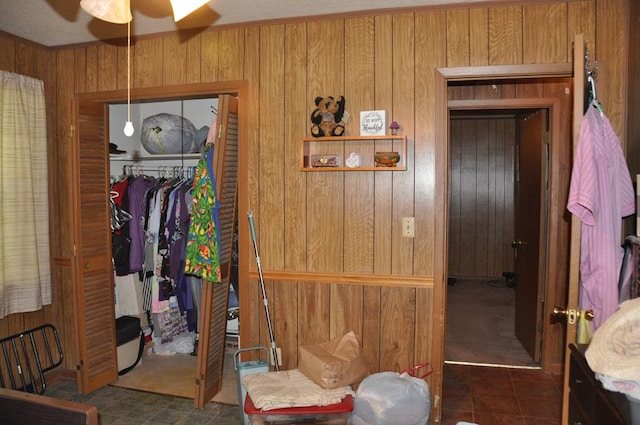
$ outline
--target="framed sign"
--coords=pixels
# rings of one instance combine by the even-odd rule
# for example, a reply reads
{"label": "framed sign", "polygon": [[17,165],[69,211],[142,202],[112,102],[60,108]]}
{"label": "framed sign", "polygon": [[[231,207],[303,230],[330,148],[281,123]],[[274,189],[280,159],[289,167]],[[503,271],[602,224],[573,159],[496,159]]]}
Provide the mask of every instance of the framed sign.
{"label": "framed sign", "polygon": [[386,110],[375,110],[373,111],[360,111],[360,136],[384,136],[386,133]]}

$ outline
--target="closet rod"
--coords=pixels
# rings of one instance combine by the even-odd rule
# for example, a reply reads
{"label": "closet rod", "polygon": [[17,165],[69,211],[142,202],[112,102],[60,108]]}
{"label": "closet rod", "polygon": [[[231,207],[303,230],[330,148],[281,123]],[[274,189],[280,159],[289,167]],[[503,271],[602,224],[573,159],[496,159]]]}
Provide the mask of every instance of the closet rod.
{"label": "closet rod", "polygon": [[185,176],[190,177],[195,174],[196,166],[160,166],[156,167],[133,165],[123,165],[123,174],[128,175],[138,175],[143,174],[146,172],[156,172],[162,177],[183,177]]}

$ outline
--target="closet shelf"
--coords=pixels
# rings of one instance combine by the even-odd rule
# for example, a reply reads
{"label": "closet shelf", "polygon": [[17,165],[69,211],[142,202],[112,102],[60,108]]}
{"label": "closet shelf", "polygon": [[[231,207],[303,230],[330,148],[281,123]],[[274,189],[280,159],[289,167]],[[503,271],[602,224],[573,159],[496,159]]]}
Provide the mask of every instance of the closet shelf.
{"label": "closet shelf", "polygon": [[108,158],[112,161],[139,161],[162,160],[191,159],[199,159],[201,155],[200,153],[191,153],[189,154],[148,154],[144,155],[134,154],[110,154]]}

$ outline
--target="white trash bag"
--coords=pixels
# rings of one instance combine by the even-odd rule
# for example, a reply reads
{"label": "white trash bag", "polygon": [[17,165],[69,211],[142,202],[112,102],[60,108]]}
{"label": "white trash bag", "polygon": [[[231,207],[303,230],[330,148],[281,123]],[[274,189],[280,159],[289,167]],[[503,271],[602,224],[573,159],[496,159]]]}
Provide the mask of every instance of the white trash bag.
{"label": "white trash bag", "polygon": [[171,154],[194,153],[199,151],[199,141],[195,141],[197,130],[190,120],[181,116],[167,113],[160,113],[148,117],[143,120],[140,140],[146,151],[152,154]]}
{"label": "white trash bag", "polygon": [[350,421],[350,425],[424,425],[428,422],[431,406],[429,389],[426,382],[422,379],[411,376],[405,372],[401,374],[394,372],[381,372],[369,376],[362,381],[358,387],[354,400],[354,406]]}

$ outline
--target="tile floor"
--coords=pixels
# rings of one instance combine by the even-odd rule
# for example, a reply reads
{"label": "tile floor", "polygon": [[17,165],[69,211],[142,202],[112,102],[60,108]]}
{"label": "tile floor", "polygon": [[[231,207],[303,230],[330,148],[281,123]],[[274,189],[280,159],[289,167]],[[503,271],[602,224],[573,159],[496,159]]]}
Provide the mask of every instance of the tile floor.
{"label": "tile floor", "polygon": [[[557,425],[561,423],[562,377],[533,370],[445,364],[443,387],[443,411],[441,425],[454,425],[461,420],[482,425]],[[94,405],[98,408],[101,425],[136,425],[173,424],[198,425],[202,424],[237,425],[241,423],[238,407],[209,402],[204,410],[194,409],[192,399],[182,398],[108,386],[87,395],[76,394],[75,382],[58,382],[48,388],[45,395],[52,397]]]}
{"label": "tile floor", "polygon": [[62,381],[49,386],[44,395],[55,398],[78,402],[96,406],[98,410],[100,425],[145,425],[164,424],[187,425],[236,425],[241,424],[240,413],[238,407],[214,403],[208,403],[204,409],[200,410],[193,407],[193,399],[182,398],[115,387],[109,386],[99,389],[88,395],[77,394],[75,383]]}
{"label": "tile floor", "polygon": [[441,425],[455,425],[459,420],[484,425],[559,425],[561,421],[563,376],[546,374],[538,370],[501,368],[450,364],[445,364],[443,383],[443,409]]}

